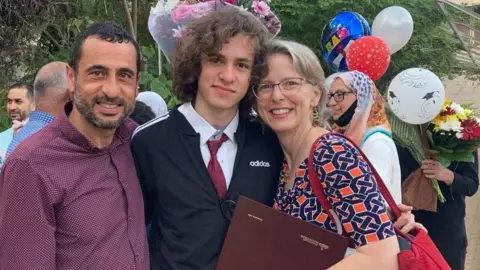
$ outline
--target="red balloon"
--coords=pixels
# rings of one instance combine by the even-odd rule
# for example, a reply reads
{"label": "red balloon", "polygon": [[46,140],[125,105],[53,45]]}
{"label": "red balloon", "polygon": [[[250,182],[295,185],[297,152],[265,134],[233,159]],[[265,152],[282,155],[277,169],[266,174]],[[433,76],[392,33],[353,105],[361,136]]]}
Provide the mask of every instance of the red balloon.
{"label": "red balloon", "polygon": [[349,70],[352,71],[356,70],[364,73],[370,77],[374,81],[384,75],[388,68],[390,63],[390,52],[386,43],[380,38],[372,36],[365,36],[353,42],[348,49],[346,53],[346,59]]}

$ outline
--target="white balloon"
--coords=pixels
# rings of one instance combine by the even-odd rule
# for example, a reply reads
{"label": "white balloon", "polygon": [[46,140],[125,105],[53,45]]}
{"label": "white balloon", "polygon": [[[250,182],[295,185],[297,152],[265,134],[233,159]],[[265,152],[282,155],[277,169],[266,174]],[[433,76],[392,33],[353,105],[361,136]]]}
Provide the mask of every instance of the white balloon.
{"label": "white balloon", "polygon": [[376,17],[372,26],[372,35],[381,38],[387,44],[391,54],[393,54],[403,48],[409,41],[413,33],[414,24],[413,19],[409,11],[402,7],[396,6],[391,6],[381,11]]}
{"label": "white balloon", "polygon": [[434,119],[441,111],[445,100],[445,91],[444,86],[439,78],[432,72],[428,70],[420,68],[413,68],[400,72],[392,81],[388,89],[388,104],[396,116],[403,121],[412,124],[422,124],[427,123]]}

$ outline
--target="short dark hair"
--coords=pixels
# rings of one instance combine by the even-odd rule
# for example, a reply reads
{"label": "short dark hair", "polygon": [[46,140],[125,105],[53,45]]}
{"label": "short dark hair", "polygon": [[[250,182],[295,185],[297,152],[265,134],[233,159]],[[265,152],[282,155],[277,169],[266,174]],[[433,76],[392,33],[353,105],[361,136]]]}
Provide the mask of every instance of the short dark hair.
{"label": "short dark hair", "polygon": [[[269,37],[268,32],[264,25],[252,14],[232,7],[233,8],[222,8],[212,12],[207,16],[203,16],[193,22],[188,28],[187,34],[178,40],[173,62],[173,91],[180,101],[185,102],[190,102],[195,99],[198,91],[198,81],[201,71],[201,62],[204,57],[210,54],[216,54],[221,50],[222,46],[232,38],[238,35],[245,35],[251,38],[255,53],[249,88],[257,84],[264,75],[267,69],[266,60],[267,48],[266,43]],[[241,116],[249,116],[254,98],[253,92],[248,90],[246,96],[240,101],[239,110]]]}
{"label": "short dark hair", "polygon": [[70,55],[69,64],[76,73],[78,70],[78,64],[80,60],[82,51],[82,47],[86,39],[90,37],[95,37],[104,41],[115,43],[131,43],[135,47],[137,59],[136,61],[137,69],[137,73],[141,72],[140,71],[141,65],[141,56],[139,46],[133,37],[123,28],[119,25],[112,22],[106,21],[97,23],[87,28],[77,36]]}
{"label": "short dark hair", "polygon": [[33,87],[31,84],[20,82],[16,83],[15,83],[9,87],[9,90],[17,88],[24,89],[28,90],[27,91],[26,96],[29,100],[31,102],[35,101],[34,100]]}
{"label": "short dark hair", "polygon": [[154,113],[150,107],[144,103],[140,101],[135,101],[135,107],[131,115],[130,114],[130,118],[136,122],[137,124],[142,125],[155,118],[155,114]]}

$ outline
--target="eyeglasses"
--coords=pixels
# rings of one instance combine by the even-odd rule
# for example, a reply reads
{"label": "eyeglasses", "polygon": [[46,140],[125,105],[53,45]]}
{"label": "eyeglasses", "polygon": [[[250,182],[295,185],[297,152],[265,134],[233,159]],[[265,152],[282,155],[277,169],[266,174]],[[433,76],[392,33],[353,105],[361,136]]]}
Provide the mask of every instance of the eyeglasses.
{"label": "eyeglasses", "polygon": [[338,91],[332,94],[328,94],[328,102],[333,97],[336,102],[340,102],[344,100],[344,98],[346,97],[344,96],[354,92],[351,91]]}
{"label": "eyeglasses", "polygon": [[279,86],[280,91],[286,96],[294,94],[298,91],[303,84],[308,83],[313,85],[317,85],[311,82],[310,82],[303,78],[290,78],[284,80],[279,83],[275,84],[269,83],[263,83],[252,87],[253,92],[257,99],[266,99],[270,98],[275,88],[275,86]]}
{"label": "eyeglasses", "polygon": [[230,194],[227,194],[224,199],[221,200],[220,204],[222,212],[226,219],[227,219],[230,221],[232,220],[236,206],[236,198],[238,197],[238,193],[236,196],[230,196]]}

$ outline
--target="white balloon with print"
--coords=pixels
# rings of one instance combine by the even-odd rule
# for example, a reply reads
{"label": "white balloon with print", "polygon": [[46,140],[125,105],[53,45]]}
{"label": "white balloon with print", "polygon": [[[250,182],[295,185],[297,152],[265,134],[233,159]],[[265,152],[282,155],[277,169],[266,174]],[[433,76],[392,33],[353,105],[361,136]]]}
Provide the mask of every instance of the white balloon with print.
{"label": "white balloon with print", "polygon": [[429,122],[435,118],[441,111],[445,97],[445,91],[444,86],[440,79],[432,72],[426,69],[420,68],[412,68],[404,71],[397,75],[392,81],[388,89],[388,103],[394,114],[401,120],[410,124],[424,124]]}

